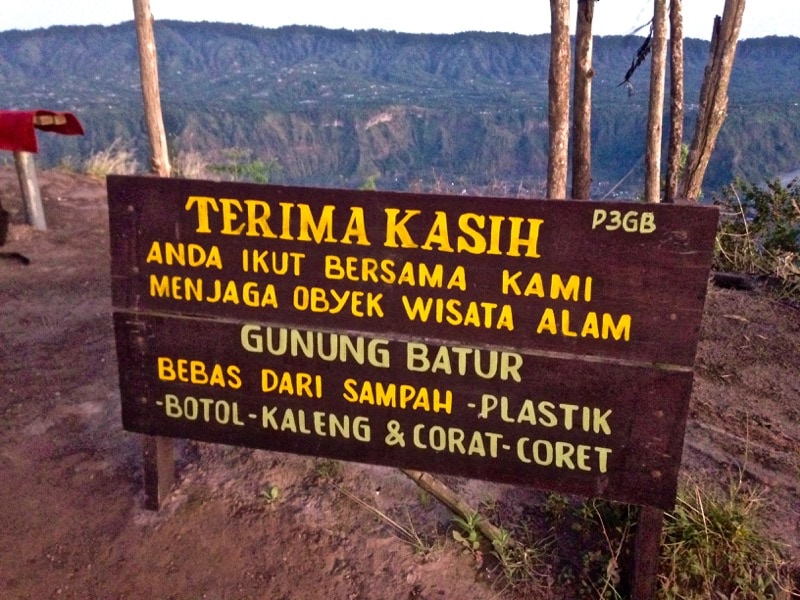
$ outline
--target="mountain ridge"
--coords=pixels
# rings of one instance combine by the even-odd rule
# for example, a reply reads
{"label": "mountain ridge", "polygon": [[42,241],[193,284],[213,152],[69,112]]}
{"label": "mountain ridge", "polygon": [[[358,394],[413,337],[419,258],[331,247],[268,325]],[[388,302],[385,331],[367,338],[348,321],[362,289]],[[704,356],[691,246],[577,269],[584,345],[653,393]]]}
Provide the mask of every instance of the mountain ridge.
{"label": "mountain ridge", "polygon": [[[230,147],[251,148],[255,157],[278,161],[282,182],[317,185],[353,186],[376,174],[380,186],[398,188],[434,178],[482,184],[492,180],[541,182],[545,178],[547,153],[547,76],[549,61],[549,35],[528,36],[506,33],[410,34],[368,30],[355,31],[296,26],[267,29],[246,25],[160,21],[155,24],[164,119],[173,149],[215,153]],[[11,109],[37,107],[76,112],[86,126],[87,136],[79,140],[40,135],[43,164],[55,164],[67,156],[81,159],[121,138],[133,144],[143,163],[147,151],[142,118],[135,31],[132,21],[112,26],[59,26],[41,30],[0,32],[0,106]],[[754,179],[774,176],[800,165],[800,84],[800,38],[773,38],[740,41],[732,79],[729,115],[710,166],[705,188],[713,190],[738,176]],[[644,64],[634,76],[632,94],[619,85],[642,38],[634,35],[595,38],[593,98],[593,164],[597,191],[626,174],[643,156],[649,64]],[[708,42],[686,39],[686,143],[693,129],[700,84],[708,53]],[[638,174],[631,178],[631,190],[638,186]]]}

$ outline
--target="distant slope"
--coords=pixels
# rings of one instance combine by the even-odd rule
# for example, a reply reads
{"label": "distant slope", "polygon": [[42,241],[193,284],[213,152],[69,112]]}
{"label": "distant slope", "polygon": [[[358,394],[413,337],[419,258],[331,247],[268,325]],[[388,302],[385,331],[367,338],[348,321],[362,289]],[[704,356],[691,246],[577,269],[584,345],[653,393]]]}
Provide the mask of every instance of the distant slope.
{"label": "distant slope", "polygon": [[[546,173],[548,36],[484,33],[421,35],[298,27],[267,29],[238,25],[164,21],[156,23],[164,115],[172,147],[209,152],[233,146],[252,149],[258,157],[278,160],[283,182],[353,186],[378,173],[380,187],[406,187],[415,181],[448,180],[480,184],[493,181],[542,181]],[[86,125],[87,135],[80,139],[41,135],[41,162],[52,165],[68,157],[76,161],[122,137],[133,142],[144,160],[146,148],[133,23],[108,27],[53,27],[45,30],[0,32],[0,106],[7,108],[45,108],[75,111]],[[766,38],[741,42],[733,76],[730,111],[706,180],[708,189],[719,188],[738,174],[756,180],[795,168],[800,160],[800,38]],[[644,151],[648,64],[633,76],[633,95],[618,85],[642,39],[633,37],[602,37],[595,40],[593,139],[596,189],[606,189],[639,162]],[[696,40],[686,40],[687,128],[691,134],[709,44]],[[642,177],[636,172],[629,182],[634,190]]]}

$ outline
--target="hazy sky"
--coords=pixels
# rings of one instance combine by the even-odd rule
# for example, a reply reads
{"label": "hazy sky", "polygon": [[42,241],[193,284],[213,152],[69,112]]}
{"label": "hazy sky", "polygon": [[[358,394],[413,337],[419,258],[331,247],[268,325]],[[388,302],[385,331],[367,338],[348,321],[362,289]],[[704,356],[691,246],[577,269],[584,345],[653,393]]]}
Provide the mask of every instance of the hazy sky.
{"label": "hazy sky", "polygon": [[[270,28],[295,24],[312,24],[330,28],[377,29],[412,32],[449,33],[472,30],[513,32],[525,34],[546,33],[549,29],[549,2],[545,0],[512,1],[508,0],[469,3],[449,0],[404,0],[397,2],[380,2],[361,0],[291,0],[287,2],[256,2],[248,0],[150,0],[152,13],[156,19],[174,19],[188,21],[214,21],[244,23]],[[131,0],[76,0],[66,3],[62,0],[1,0],[0,29],[32,29],[54,25],[113,24],[133,19],[133,9]],[[800,35],[800,0],[751,0],[746,6],[741,37],[760,37],[768,35]],[[595,9],[595,33],[599,35],[629,34],[648,21],[653,9],[653,0],[598,0]],[[684,0],[685,37],[709,39],[714,15],[723,13],[724,0]]]}

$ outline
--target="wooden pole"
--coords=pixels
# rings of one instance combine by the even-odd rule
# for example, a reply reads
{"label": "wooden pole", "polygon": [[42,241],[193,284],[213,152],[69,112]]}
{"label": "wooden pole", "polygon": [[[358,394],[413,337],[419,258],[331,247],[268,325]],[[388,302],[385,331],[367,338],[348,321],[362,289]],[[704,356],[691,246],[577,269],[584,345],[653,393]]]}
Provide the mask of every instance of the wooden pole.
{"label": "wooden pole", "polygon": [[143,467],[145,499],[144,504],[146,509],[157,511],[163,501],[170,492],[174,484],[175,477],[174,440],[170,438],[155,436],[142,436]]}
{"label": "wooden pole", "polygon": [[[161,108],[156,48],[149,0],[132,0],[136,25],[145,116],[151,147],[151,171],[161,177],[169,177],[171,173],[166,137]],[[162,502],[173,486],[175,477],[175,462],[174,439],[155,436],[142,436],[145,497],[145,509],[158,510]]]}
{"label": "wooden pole", "polygon": [[665,202],[674,203],[678,193],[682,164],[683,131],[684,111],[684,72],[682,0],[671,0],[670,5],[670,128],[665,195]]}
{"label": "wooden pole", "polygon": [[686,165],[681,194],[685,198],[696,199],[700,196],[703,178],[716,142],[716,139],[727,114],[728,98],[727,94],[746,0],[726,0],[722,19],[716,17],[711,45],[711,54],[704,76],[697,122]]}
{"label": "wooden pole", "polygon": [[666,48],[666,8],[667,0],[654,0],[654,10],[649,108],[647,132],[645,170],[645,198],[647,202],[656,203],[660,201],[660,179],[661,147],[663,132],[663,117],[665,92]]}
{"label": "wooden pole", "polygon": [[577,10],[575,61],[573,135],[572,184],[572,198],[589,200],[591,192],[591,114],[592,80],[594,73],[592,67],[592,26],[595,0],[579,0]]}
{"label": "wooden pole", "polygon": [[153,27],[153,18],[151,13],[149,0],[133,0],[137,34],[145,118],[151,146],[151,171],[163,177],[169,177],[171,172],[165,130],[163,122],[160,98],[156,48]]}
{"label": "wooden pole", "polygon": [[664,513],[661,509],[643,506],[640,509],[636,532],[634,551],[634,568],[631,595],[632,600],[653,600],[655,596],[660,555],[660,544]]}
{"label": "wooden pole", "polygon": [[569,27],[569,0],[551,0],[551,42],[549,76],[549,146],[547,188],[547,198],[552,199],[566,199],[568,161],[569,117],[570,40]]}
{"label": "wooden pole", "polygon": [[15,151],[13,154],[23,200],[26,223],[32,225],[36,230],[43,231],[47,229],[33,154],[25,151]]}

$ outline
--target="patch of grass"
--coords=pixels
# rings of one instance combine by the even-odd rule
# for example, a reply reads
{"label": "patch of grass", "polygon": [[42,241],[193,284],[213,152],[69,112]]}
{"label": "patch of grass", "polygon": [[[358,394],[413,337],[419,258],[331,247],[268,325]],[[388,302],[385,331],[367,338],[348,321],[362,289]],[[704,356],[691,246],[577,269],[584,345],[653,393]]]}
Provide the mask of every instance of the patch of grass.
{"label": "patch of grass", "polygon": [[58,164],[54,167],[58,170],[67,173],[77,173],[80,167],[79,160],[71,155],[67,155],[60,158]]}
{"label": "patch of grass", "polygon": [[108,174],[127,175],[134,175],[139,169],[139,164],[135,157],[134,151],[124,142],[118,137],[108,148],[92,155],[84,162],[83,167],[84,172],[89,175],[100,178],[105,178]]}
{"label": "patch of grass", "polygon": [[760,494],[737,481],[728,486],[728,490],[720,491],[692,482],[685,485],[679,493],[675,510],[666,514],[662,539],[662,555],[659,579],[660,597],[669,600],[701,600],[721,598],[743,598],[758,600],[788,597],[789,578],[784,572],[784,566],[777,545],[759,532],[759,512],[763,506]]}
{"label": "patch of grass", "polygon": [[545,513],[553,520],[557,523],[562,523],[571,511],[570,501],[568,497],[562,494],[552,492],[547,495],[544,507]]}
{"label": "patch of grass", "polygon": [[540,591],[549,586],[548,567],[550,552],[551,538],[540,539],[533,535],[530,529],[524,526],[522,531],[518,533],[516,538],[512,538],[511,532],[505,529],[500,528],[500,536],[492,541],[492,554],[497,560],[506,584],[510,589],[529,592]]}
{"label": "patch of grass", "polygon": [[570,528],[579,535],[581,552],[579,568],[570,577],[581,598],[599,598],[605,600],[616,600],[623,597],[620,588],[622,580],[622,564],[628,562],[633,528],[638,510],[634,506],[600,499],[593,499],[581,503],[575,508]]}
{"label": "patch of grass", "polygon": [[[519,511],[520,507],[508,505],[494,498],[490,498],[481,502],[481,510],[486,516],[489,523],[496,522],[495,533],[489,537],[490,547],[487,564],[495,579],[494,584],[506,591],[512,592],[514,597],[528,597],[540,599],[550,598],[554,581],[552,574],[554,536],[540,525],[538,521],[531,518],[533,513],[525,510]],[[467,536],[471,527],[467,527]],[[480,521],[475,521],[476,528]]]}
{"label": "patch of grass", "polygon": [[329,480],[337,479],[341,474],[342,466],[339,461],[331,459],[320,459],[315,463],[314,471],[319,478]]}
{"label": "patch of grass", "polygon": [[555,578],[564,592],[577,599],[620,599],[621,564],[627,561],[630,548],[630,537],[637,510],[632,506],[599,499],[586,500],[558,493],[550,492],[540,507],[540,514],[550,523],[553,549],[552,550]]}
{"label": "patch of grass", "polygon": [[420,489],[418,494],[419,498],[420,505],[427,510],[431,509],[433,505],[433,499],[430,493],[422,489]]}
{"label": "patch of grass", "polygon": [[436,544],[432,543],[420,534],[414,525],[409,513],[406,514],[408,525],[403,525],[373,505],[360,498],[342,487],[332,484],[334,488],[388,524],[397,534],[400,539],[411,546],[417,554],[426,555],[435,550]]}
{"label": "patch of grass", "polygon": [[[791,598],[791,575],[777,545],[764,535],[759,515],[764,503],[757,490],[747,488],[739,478],[724,489],[705,483],[690,481],[681,486],[674,511],[665,513],[663,529],[657,596],[660,600],[720,600],[725,599],[774,600]],[[622,564],[630,568],[633,532],[638,510],[633,506],[602,500],[578,501],[566,509],[570,499],[552,493],[543,507],[543,514],[559,520],[558,543],[563,545],[557,579],[578,598],[615,600],[623,597]],[[566,540],[573,535],[577,537],[571,543]],[[577,562],[572,559],[577,553],[580,557]]]}

